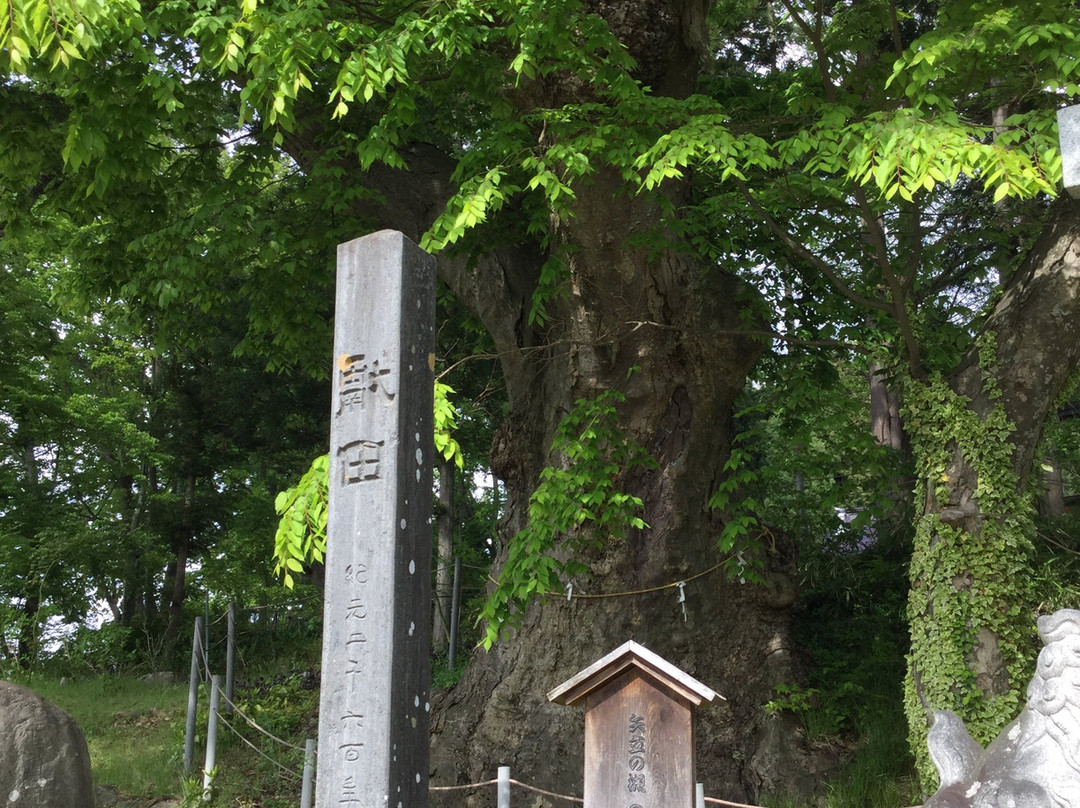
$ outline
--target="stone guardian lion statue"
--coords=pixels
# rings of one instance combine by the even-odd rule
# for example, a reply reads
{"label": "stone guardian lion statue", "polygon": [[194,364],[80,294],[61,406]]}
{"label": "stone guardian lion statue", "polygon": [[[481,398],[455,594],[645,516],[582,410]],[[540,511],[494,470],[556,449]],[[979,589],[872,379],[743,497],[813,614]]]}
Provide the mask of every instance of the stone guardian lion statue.
{"label": "stone guardian lion statue", "polygon": [[1080,808],[1080,610],[1065,609],[1038,619],[1037,626],[1044,645],[1039,655],[1036,672],[1028,689],[1026,705],[1021,714],[984,750],[971,738],[961,719],[949,711],[935,711],[935,721],[928,735],[928,749],[940,777],[940,787],[923,808]]}

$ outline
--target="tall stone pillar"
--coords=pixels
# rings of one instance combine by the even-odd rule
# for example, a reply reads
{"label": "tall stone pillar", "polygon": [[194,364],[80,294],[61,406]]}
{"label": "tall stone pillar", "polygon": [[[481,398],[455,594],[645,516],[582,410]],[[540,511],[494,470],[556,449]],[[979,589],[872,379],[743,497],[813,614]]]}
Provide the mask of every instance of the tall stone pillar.
{"label": "tall stone pillar", "polygon": [[382,231],[338,246],[330,478],[316,807],[321,808],[415,808],[427,805],[430,696],[430,613],[431,603],[434,322],[435,260],[398,232]]}

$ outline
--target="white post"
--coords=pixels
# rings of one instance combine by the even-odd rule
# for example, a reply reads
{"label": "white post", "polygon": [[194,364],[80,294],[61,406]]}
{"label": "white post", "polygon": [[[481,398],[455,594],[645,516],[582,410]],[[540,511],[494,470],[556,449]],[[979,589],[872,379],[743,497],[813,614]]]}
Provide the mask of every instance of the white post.
{"label": "white post", "polygon": [[236,610],[235,603],[230,603],[228,608],[227,633],[225,695],[226,701],[225,710],[226,714],[232,714],[232,704],[234,693],[234,668],[235,652]]}
{"label": "white post", "polygon": [[510,808],[510,767],[501,765],[498,769],[497,798],[497,804],[498,808]]}
{"label": "white post", "polygon": [[315,739],[306,739],[305,748],[304,763],[302,775],[302,790],[300,804],[300,808],[311,808],[312,804],[313,790],[312,785],[314,764],[315,762]]}
{"label": "white post", "polygon": [[201,651],[201,642],[200,637],[203,618],[197,616],[195,620],[189,682],[188,705],[187,709],[183,771],[187,776],[191,770],[193,759],[196,716],[197,712],[198,686],[200,677],[199,658]]}
{"label": "white post", "polygon": [[216,748],[218,717],[221,689],[221,675],[212,675],[211,680],[211,693],[208,722],[203,784],[203,802],[209,802],[211,798],[211,786],[213,774],[216,763]]}
{"label": "white post", "polygon": [[205,622],[204,624],[205,630],[203,638],[203,659],[207,673],[209,670],[209,658],[210,646],[209,629],[212,624],[210,618],[210,596],[208,590],[205,595]]}
{"label": "white post", "polygon": [[695,808],[705,808],[704,785],[700,783],[696,783],[695,802]]}

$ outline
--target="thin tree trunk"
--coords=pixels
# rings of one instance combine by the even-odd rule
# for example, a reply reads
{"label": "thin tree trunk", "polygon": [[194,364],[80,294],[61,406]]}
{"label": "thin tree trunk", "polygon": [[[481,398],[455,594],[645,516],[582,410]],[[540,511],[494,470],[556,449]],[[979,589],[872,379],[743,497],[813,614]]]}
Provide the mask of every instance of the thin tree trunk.
{"label": "thin tree trunk", "polygon": [[16,652],[16,657],[21,668],[30,669],[36,659],[39,647],[38,622],[38,616],[41,604],[40,598],[35,594],[28,594],[23,600],[20,619]]}
{"label": "thin tree trunk", "polygon": [[900,397],[898,392],[890,386],[881,368],[876,365],[871,365],[869,377],[871,424],[872,433],[878,445],[900,451],[904,450],[904,436],[900,413]]}
{"label": "thin tree trunk", "polygon": [[1060,517],[1066,513],[1064,494],[1064,479],[1062,469],[1055,461],[1053,457],[1047,456],[1043,461],[1042,485],[1044,490],[1040,510],[1045,516],[1054,517]]}
{"label": "thin tree trunk", "polygon": [[162,643],[161,655],[164,660],[171,660],[175,650],[183,619],[183,608],[186,595],[186,569],[190,551],[190,544],[192,537],[192,517],[195,483],[194,474],[188,474],[184,479],[184,499],[182,515],[174,539],[175,561],[175,567],[169,594],[168,620]]}
{"label": "thin tree trunk", "polygon": [[449,648],[450,620],[453,580],[453,544],[455,519],[454,510],[454,488],[455,466],[453,461],[442,461],[439,467],[439,476],[436,573],[435,580],[435,602],[432,637],[435,654],[445,654]]}
{"label": "thin tree trunk", "polygon": [[[38,654],[38,615],[41,605],[41,579],[28,570],[22,584],[29,589],[24,592],[20,609],[21,613],[17,634],[16,658],[21,669],[30,669]],[[44,495],[38,460],[38,442],[29,434],[22,434],[23,452],[22,462],[25,488],[34,496],[35,505],[44,506]],[[29,549],[37,544],[38,522],[42,515],[36,508],[27,508],[22,523],[23,537]]]}

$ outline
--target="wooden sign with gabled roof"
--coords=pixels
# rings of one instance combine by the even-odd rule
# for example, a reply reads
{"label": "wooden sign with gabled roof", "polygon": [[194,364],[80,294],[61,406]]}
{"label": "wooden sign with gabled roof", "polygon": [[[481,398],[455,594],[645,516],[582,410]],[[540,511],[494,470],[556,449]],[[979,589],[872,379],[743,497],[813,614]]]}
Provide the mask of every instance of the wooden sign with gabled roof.
{"label": "wooden sign with gabled roof", "polygon": [[651,651],[630,640],[548,693],[549,701],[569,706],[585,704],[584,808],[693,808],[696,779],[694,755],[693,710],[702,703],[712,701],[718,694]]}

